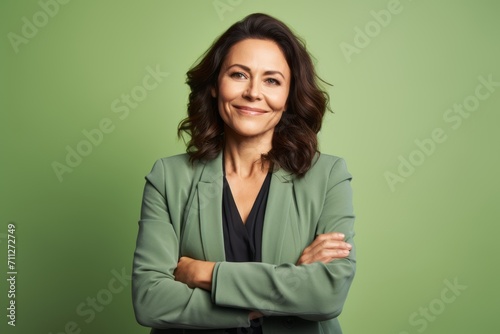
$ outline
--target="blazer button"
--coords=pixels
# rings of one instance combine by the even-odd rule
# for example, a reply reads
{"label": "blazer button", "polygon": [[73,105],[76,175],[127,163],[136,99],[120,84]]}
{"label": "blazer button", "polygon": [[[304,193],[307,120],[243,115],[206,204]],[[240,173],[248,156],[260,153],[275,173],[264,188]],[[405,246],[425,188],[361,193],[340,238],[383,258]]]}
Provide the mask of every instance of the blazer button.
{"label": "blazer button", "polygon": [[294,326],[294,322],[295,322],[293,317],[286,317],[283,321],[283,325],[287,328],[292,328]]}

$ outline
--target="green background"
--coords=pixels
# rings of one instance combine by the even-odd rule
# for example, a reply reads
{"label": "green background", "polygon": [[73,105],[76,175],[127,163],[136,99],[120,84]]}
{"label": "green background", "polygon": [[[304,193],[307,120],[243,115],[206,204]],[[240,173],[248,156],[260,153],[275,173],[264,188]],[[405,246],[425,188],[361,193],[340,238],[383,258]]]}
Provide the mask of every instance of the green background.
{"label": "green background", "polygon": [[[320,136],[321,151],[344,157],[352,174],[357,220],[358,272],[340,320],[346,333],[496,333],[499,306],[498,269],[499,178],[498,137],[500,87],[496,87],[458,127],[443,118],[453,105],[472,101],[480,76],[500,82],[500,26],[498,1],[460,1],[400,0],[399,11],[382,27],[371,14],[387,9],[391,1],[266,1],[262,0],[178,1],[73,1],[60,5],[57,13],[44,22],[39,2],[7,0],[0,3],[1,69],[0,91],[1,191],[0,205],[1,333],[62,333],[73,321],[82,333],[148,333],[133,318],[129,280],[113,281],[113,271],[130,274],[144,179],[157,158],[184,152],[184,144],[176,139],[176,125],[184,117],[188,91],[184,83],[186,71],[218,35],[232,23],[253,12],[266,12],[283,20],[307,41],[321,77],[334,85],[328,88],[334,113],[327,114]],[[86,138],[81,131],[96,129],[102,120],[109,118],[114,126],[81,162],[59,180],[51,165],[56,161],[65,165],[68,145],[73,149]],[[8,222],[16,223],[17,253],[17,327],[7,326],[6,238]],[[113,112],[111,104],[141,84],[149,66],[170,74],[127,115]],[[22,36],[23,16],[32,23],[34,14],[40,25],[35,35],[18,46],[17,54],[9,39],[9,32]],[[416,159],[417,166],[390,189],[385,173],[398,173],[399,157]],[[443,130],[447,140],[436,144],[431,154],[416,153],[416,140],[426,140],[437,127]],[[355,35],[366,28],[370,34],[356,52],[347,57],[340,45],[360,46],[363,38]],[[91,320],[88,298],[98,298],[105,303]],[[446,289],[445,279],[463,286],[456,295]]]}

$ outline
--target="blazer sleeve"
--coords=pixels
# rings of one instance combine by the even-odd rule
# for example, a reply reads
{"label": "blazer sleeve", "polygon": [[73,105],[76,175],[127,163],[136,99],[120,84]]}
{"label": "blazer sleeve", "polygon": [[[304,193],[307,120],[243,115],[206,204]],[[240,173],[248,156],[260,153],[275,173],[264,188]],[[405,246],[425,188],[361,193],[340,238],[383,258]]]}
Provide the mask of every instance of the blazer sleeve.
{"label": "blazer sleeve", "polygon": [[183,283],[174,280],[173,273],[177,265],[179,254],[179,241],[171,221],[165,196],[165,174],[163,164],[159,159],[155,164],[151,172],[146,178],[143,196],[137,241],[134,255],[133,266],[132,293],[134,310],[137,321],[142,325],[154,328],[172,328],[199,329],[245,327],[250,325],[248,318],[249,311],[218,306],[213,303],[209,292],[198,288],[192,289]]}
{"label": "blazer sleeve", "polygon": [[334,231],[345,233],[346,241],[353,245],[349,257],[335,260],[326,264],[320,262],[297,266],[291,263],[277,265],[262,263],[240,263],[218,262],[214,269],[212,287],[212,298],[215,304],[221,306],[258,310],[268,316],[297,316],[308,320],[323,321],[337,317],[341,312],[355,273],[355,247],[353,241],[354,232],[353,228],[354,218],[352,202],[352,193],[350,184],[351,176],[348,172],[344,161],[339,158],[333,165],[330,171],[323,208],[317,226],[316,234],[321,234]]}

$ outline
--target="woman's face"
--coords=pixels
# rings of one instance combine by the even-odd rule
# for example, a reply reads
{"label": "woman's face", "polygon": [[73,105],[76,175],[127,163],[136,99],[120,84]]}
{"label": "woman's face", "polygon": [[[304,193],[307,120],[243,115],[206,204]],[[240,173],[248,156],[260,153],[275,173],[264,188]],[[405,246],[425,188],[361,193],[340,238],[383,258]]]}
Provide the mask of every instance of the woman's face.
{"label": "woman's face", "polygon": [[246,39],[232,46],[223,63],[218,78],[218,90],[212,88],[212,96],[217,97],[219,112],[225,124],[226,137],[229,134],[233,135],[271,140],[274,130],[287,106],[287,100],[289,92],[291,76],[290,69],[282,52],[276,43],[270,40]]}

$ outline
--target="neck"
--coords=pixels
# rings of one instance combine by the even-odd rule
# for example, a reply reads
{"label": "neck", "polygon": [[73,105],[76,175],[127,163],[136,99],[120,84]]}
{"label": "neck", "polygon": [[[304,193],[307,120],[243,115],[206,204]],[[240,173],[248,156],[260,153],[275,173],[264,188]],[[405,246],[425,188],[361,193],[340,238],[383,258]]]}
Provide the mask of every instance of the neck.
{"label": "neck", "polygon": [[269,152],[272,146],[271,144],[271,140],[266,140],[263,138],[242,138],[234,135],[230,135],[226,132],[224,151],[224,161],[225,171],[227,176],[236,175],[241,178],[248,178],[256,175],[257,174],[266,174],[269,170],[269,162],[265,161],[262,161],[261,155]]}

